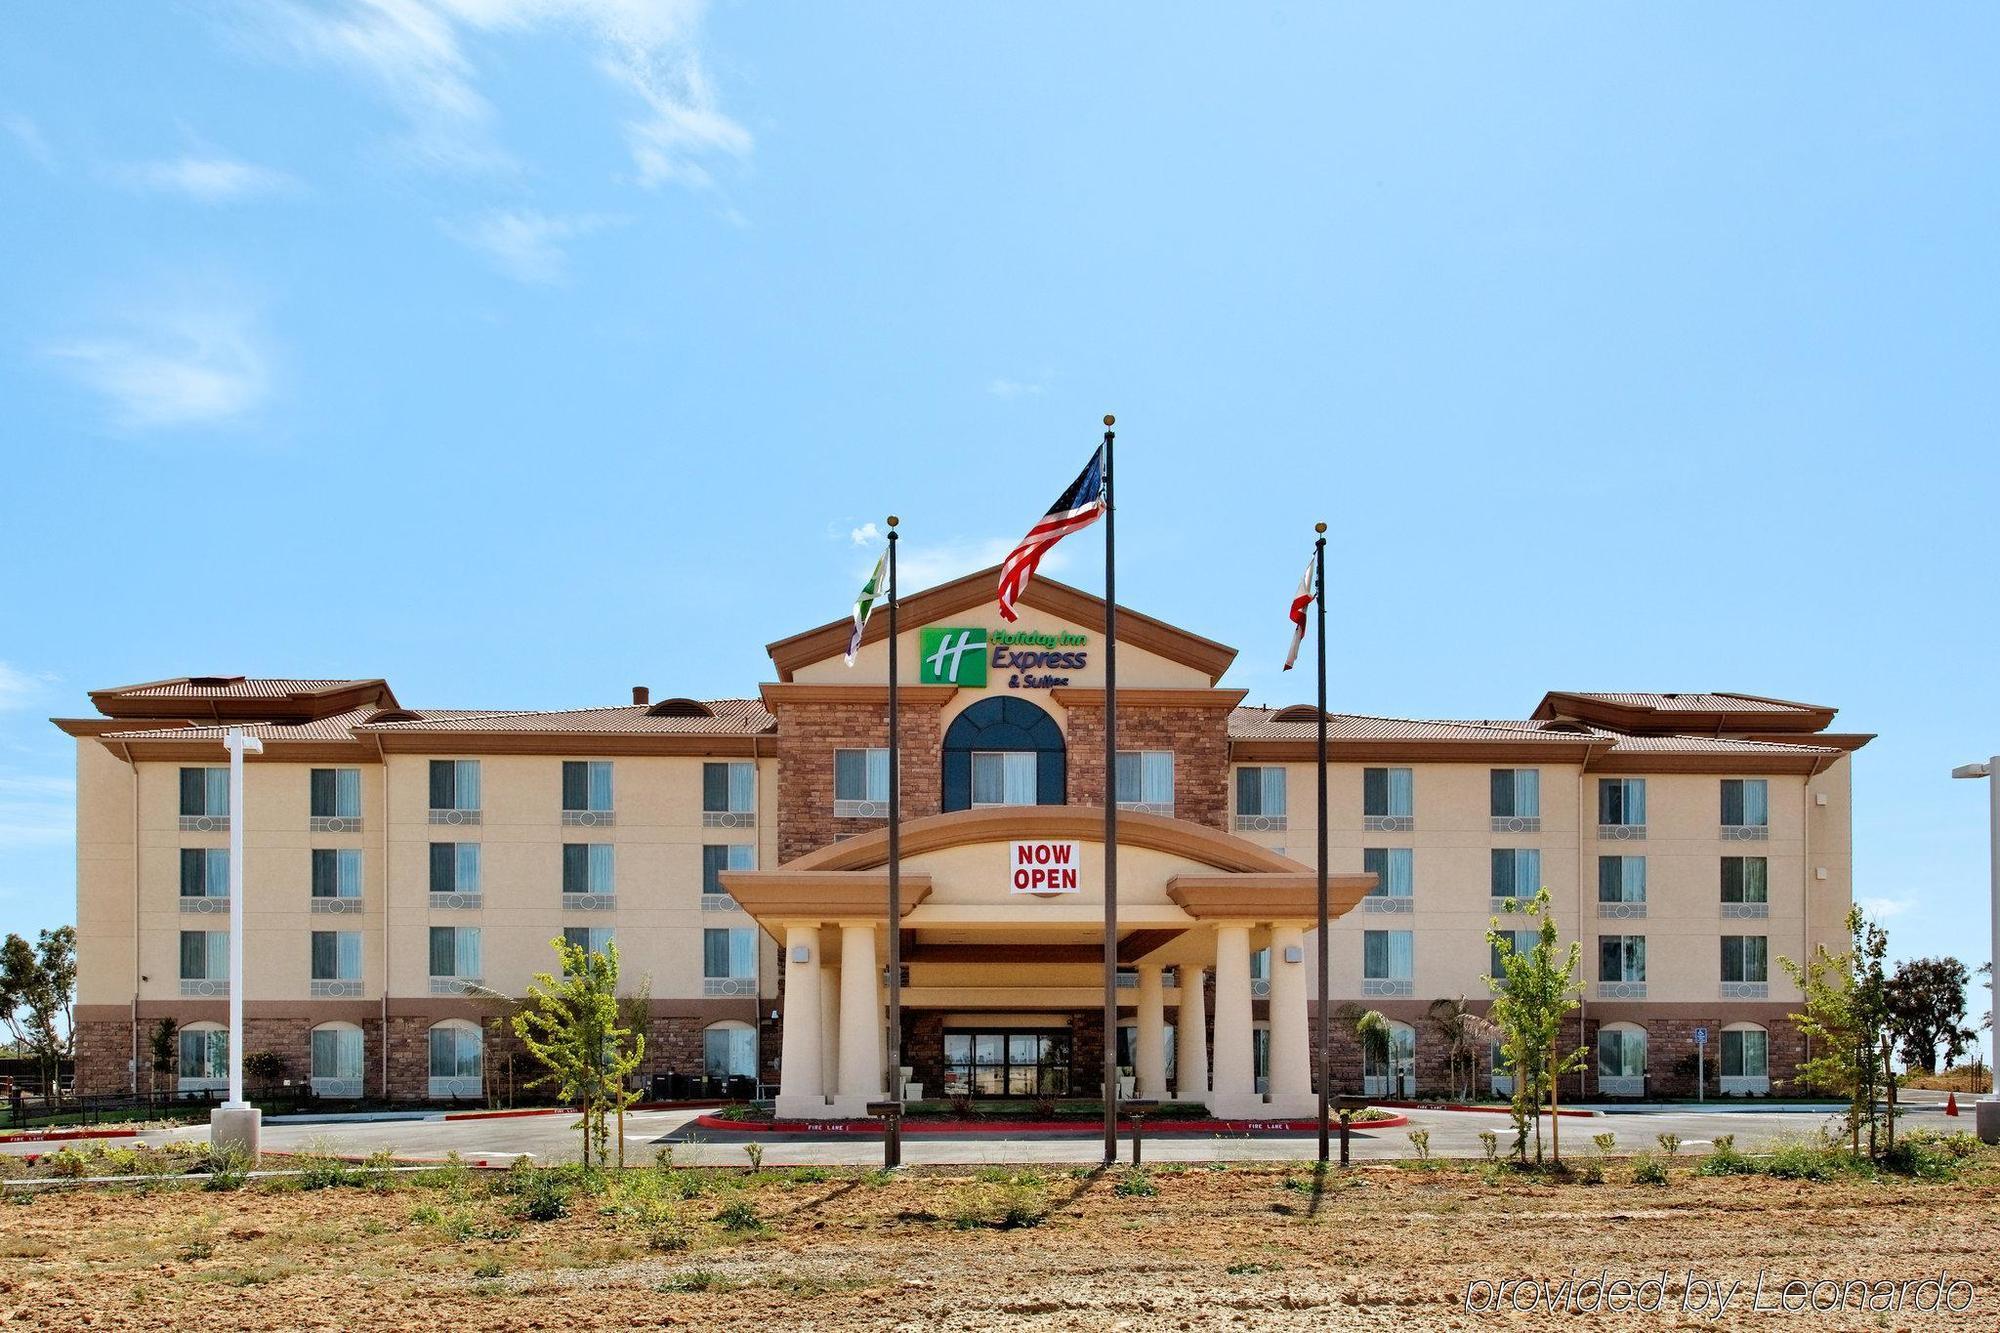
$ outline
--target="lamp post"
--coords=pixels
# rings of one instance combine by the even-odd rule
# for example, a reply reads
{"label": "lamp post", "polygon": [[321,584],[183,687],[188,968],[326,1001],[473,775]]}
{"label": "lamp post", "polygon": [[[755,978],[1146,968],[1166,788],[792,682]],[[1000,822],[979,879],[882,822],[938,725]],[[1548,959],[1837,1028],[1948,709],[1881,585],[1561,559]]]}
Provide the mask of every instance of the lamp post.
{"label": "lamp post", "polygon": [[[1990,810],[1989,819],[1990,922],[1992,935],[1989,959],[1993,960],[1994,974],[2000,977],[2000,754],[1986,762],[1959,766],[1951,772],[1956,779],[1987,779],[1989,783]],[[2000,1022],[1995,1023],[1989,1056],[1991,1081],[1989,1094],[1975,1102],[1975,1120],[1978,1137],[1985,1143],[2000,1143]]]}
{"label": "lamp post", "polygon": [[229,1099],[211,1113],[211,1147],[240,1151],[254,1165],[259,1155],[261,1113],[244,1099],[242,1073],[244,1026],[244,754],[263,752],[261,739],[245,734],[240,727],[231,727],[224,742],[229,755],[229,1030],[227,1036]]}

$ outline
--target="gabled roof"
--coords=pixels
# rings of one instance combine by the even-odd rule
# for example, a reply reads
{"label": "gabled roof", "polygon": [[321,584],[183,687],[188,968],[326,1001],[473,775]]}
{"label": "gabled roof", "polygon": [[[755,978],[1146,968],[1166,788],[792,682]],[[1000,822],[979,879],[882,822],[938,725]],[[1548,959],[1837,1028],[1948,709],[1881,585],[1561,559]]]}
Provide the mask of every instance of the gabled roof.
{"label": "gabled roof", "polygon": [[[1235,657],[1237,650],[1122,606],[1118,606],[1118,640],[1206,674],[1212,683],[1220,679]],[[899,599],[900,623],[912,629],[994,601],[1000,566],[995,565]],[[1043,611],[1085,628],[1104,631],[1105,599],[1038,574],[1031,580],[1017,601],[1022,606]],[[840,619],[767,645],[781,681],[790,682],[798,669],[845,652],[852,626],[851,619]],[[871,617],[863,636],[863,644],[881,642],[887,637],[887,615],[880,612]]]}
{"label": "gabled roof", "polygon": [[1824,730],[1836,714],[1835,708],[1737,692],[1598,692],[1552,691],[1546,694],[1532,715],[1537,719],[1572,718],[1629,732],[1710,733],[1751,731],[1812,733]]}
{"label": "gabled roof", "polygon": [[90,699],[99,712],[108,717],[228,722],[302,722],[331,717],[364,705],[393,708],[397,702],[385,679],[302,679],[196,675],[90,691]]}

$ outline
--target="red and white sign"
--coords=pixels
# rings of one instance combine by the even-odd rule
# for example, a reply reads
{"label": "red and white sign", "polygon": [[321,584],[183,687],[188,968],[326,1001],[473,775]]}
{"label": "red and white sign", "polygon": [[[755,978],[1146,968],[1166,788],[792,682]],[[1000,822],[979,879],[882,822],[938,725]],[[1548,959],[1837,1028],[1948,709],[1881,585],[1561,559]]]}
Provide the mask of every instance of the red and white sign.
{"label": "red and white sign", "polygon": [[1080,845],[1072,841],[1023,841],[1012,843],[1009,865],[1012,893],[1040,895],[1080,893]]}

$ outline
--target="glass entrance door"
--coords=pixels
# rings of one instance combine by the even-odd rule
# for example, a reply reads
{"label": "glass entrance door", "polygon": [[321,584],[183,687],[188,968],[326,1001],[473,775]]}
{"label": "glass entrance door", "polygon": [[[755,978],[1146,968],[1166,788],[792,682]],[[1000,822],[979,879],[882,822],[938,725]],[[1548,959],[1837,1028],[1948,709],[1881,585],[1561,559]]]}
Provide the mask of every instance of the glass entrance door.
{"label": "glass entrance door", "polygon": [[1066,1031],[977,1031],[955,1030],[943,1034],[944,1084],[946,1096],[968,1095],[979,1097],[1061,1097],[1069,1094],[1070,1034]]}

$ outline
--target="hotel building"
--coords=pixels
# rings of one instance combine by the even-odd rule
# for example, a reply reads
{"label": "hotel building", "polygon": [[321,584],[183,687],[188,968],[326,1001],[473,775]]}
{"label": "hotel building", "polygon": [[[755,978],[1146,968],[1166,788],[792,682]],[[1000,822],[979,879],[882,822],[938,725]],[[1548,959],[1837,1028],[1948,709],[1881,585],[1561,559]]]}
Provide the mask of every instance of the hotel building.
{"label": "hotel building", "polygon": [[[619,945],[625,981],[646,1005],[646,1077],[738,1077],[777,1095],[781,1115],[852,1116],[885,1087],[887,630],[878,614],[851,669],[842,621],[770,644],[775,677],[752,698],[704,701],[634,691],[630,704],[558,712],[405,708],[385,681],[183,678],[92,692],[98,716],[56,721],[77,743],[78,1086],[84,1091],[217,1087],[226,1070],[228,826],[245,822],[246,1051],[268,1051],[323,1096],[434,1100],[499,1096],[533,1076],[498,1014],[554,961],[551,937]],[[1119,800],[1120,1063],[1135,1094],[1205,1101],[1219,1114],[1274,1117],[1312,1110],[1315,721],[1312,707],[1256,708],[1222,683],[1233,649],[1121,607],[1118,763],[1104,765],[1103,601],[1047,578],[1029,584],[1015,625],[997,619],[990,570],[905,598],[901,611],[903,1061],[912,1095],[1097,1095],[1102,1071],[1102,802]],[[1546,885],[1563,938],[1581,944],[1583,993],[1572,1034],[1590,1053],[1566,1098],[1691,1094],[1700,1032],[1710,1095],[1782,1092],[1804,1052],[1781,959],[1841,945],[1850,896],[1850,755],[1870,737],[1831,730],[1834,709],[1743,694],[1554,693],[1517,720],[1426,721],[1335,714],[1328,729],[1334,1090],[1382,1095],[1443,1090],[1452,1077],[1428,1010],[1439,999],[1487,1006],[1491,919]],[[259,738],[241,811],[229,808],[222,737],[238,724]],[[1362,1061],[1350,1018],[1365,1007],[1392,1021],[1390,1058]],[[151,1036],[163,1017],[179,1025],[166,1071],[155,1072]],[[1507,1085],[1482,1048],[1481,1087]]]}

